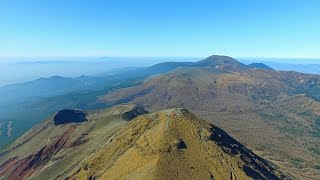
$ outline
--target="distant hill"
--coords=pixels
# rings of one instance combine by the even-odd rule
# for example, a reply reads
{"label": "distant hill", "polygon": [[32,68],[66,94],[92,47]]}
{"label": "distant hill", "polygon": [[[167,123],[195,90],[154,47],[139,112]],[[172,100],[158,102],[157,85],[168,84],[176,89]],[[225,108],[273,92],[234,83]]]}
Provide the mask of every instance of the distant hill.
{"label": "distant hill", "polygon": [[103,78],[86,76],[82,76],[75,78],[66,78],[58,76],[53,76],[49,78],[40,78],[36,80],[23,83],[19,84],[5,85],[7,86],[0,87],[0,93],[2,96],[0,103],[8,103],[8,104],[21,101],[25,101],[30,98],[47,97],[80,90],[87,90],[96,88],[102,86],[102,83],[106,80]]}
{"label": "distant hill", "polygon": [[203,60],[195,62],[167,62],[158,64],[151,67],[148,69],[156,70],[160,72],[167,72],[175,69],[180,67],[208,67],[234,71],[235,70],[239,70],[248,69],[249,67],[245,65],[230,57],[226,56],[213,55]]}
{"label": "distant hill", "polygon": [[274,70],[272,68],[262,63],[252,63],[247,66],[254,68],[263,69]]}
{"label": "distant hill", "polygon": [[295,58],[245,58],[240,58],[239,60],[244,63],[247,64],[253,63],[252,64],[258,63],[258,64],[262,63],[270,67],[275,70],[286,71],[294,71],[302,73],[315,74],[320,74],[320,59],[315,59]]}
{"label": "distant hill", "polygon": [[226,70],[237,71],[242,70],[250,68],[249,67],[230,57],[226,56],[224,56],[212,55],[203,60],[194,63],[195,67],[213,67]]}
{"label": "distant hill", "polygon": [[176,108],[147,114],[145,110],[134,105],[127,104],[113,107],[109,109],[88,113],[88,121],[77,123],[71,123],[55,125],[52,119],[47,120],[33,128],[4,151],[0,156],[0,177],[6,179],[90,179],[190,179],[222,179],[226,178],[237,179],[290,179],[274,165],[258,156],[220,129],[198,118],[187,110]]}
{"label": "distant hill", "polygon": [[118,71],[114,73],[114,75],[121,76],[130,74],[134,76],[147,76],[165,73],[179,68],[192,67],[204,67],[208,68],[209,67],[218,69],[223,70],[234,71],[238,71],[250,68],[250,67],[245,65],[230,57],[226,56],[213,55],[203,60],[195,62],[165,62],[154,65],[149,67],[141,68],[135,68],[137,69],[131,68],[126,68],[122,70],[118,70]]}

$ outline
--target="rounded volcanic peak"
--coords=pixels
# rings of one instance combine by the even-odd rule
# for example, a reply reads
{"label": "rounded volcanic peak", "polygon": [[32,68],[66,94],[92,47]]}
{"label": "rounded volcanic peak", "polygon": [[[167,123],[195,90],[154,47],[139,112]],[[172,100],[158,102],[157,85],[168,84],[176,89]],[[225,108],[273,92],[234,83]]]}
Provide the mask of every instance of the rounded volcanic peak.
{"label": "rounded volcanic peak", "polygon": [[232,177],[232,179],[287,179],[276,167],[259,157],[235,140],[222,130],[198,118],[194,114],[183,108],[174,108],[139,116],[131,121],[116,134],[110,143],[102,148],[83,162],[84,166],[79,169],[74,169],[71,174],[71,179],[78,178],[99,177],[102,179],[208,179],[224,179]]}
{"label": "rounded volcanic peak", "polygon": [[58,125],[72,123],[79,123],[87,121],[85,113],[79,110],[63,109],[56,114],[53,119],[55,125]]}
{"label": "rounded volcanic peak", "polygon": [[124,120],[129,121],[135,118],[140,115],[142,115],[147,113],[149,112],[142,107],[135,104],[121,104],[123,105],[116,106],[115,109],[122,110],[121,112],[121,116],[120,118]]}
{"label": "rounded volcanic peak", "polygon": [[148,111],[144,109],[144,108],[133,103],[125,103],[117,105],[116,105],[106,110],[101,110],[96,112],[91,115],[95,117],[99,115],[107,114],[115,116],[120,116],[121,121],[122,120],[129,121],[140,115],[148,113]]}
{"label": "rounded volcanic peak", "polygon": [[129,121],[135,118],[140,115],[142,115],[148,113],[148,111],[140,107],[136,106],[132,109],[133,110],[127,111],[121,114],[121,119],[128,121]]}
{"label": "rounded volcanic peak", "polygon": [[248,67],[244,64],[241,63],[233,58],[228,56],[212,55],[203,60],[196,62],[195,65],[201,67],[215,67],[220,69],[231,70],[236,70],[247,69]]}

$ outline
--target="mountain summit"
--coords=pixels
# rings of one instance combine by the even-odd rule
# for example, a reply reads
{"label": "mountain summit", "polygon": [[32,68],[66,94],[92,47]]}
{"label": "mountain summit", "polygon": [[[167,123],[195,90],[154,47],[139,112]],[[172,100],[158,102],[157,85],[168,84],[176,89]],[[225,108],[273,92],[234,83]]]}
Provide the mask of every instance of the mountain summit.
{"label": "mountain summit", "polygon": [[212,55],[203,60],[194,63],[195,66],[202,67],[214,67],[223,69],[228,70],[235,70],[248,69],[249,67],[244,64],[241,63],[233,58],[226,56]]}
{"label": "mountain summit", "polygon": [[227,56],[216,55],[212,55],[202,60],[195,62],[166,62],[157,64],[147,69],[147,71],[158,72],[164,73],[175,69],[179,67],[189,67],[212,68],[216,68],[229,71],[237,71],[252,68],[242,63],[231,57]]}
{"label": "mountain summit", "polygon": [[186,109],[174,108],[139,116],[128,124],[112,138],[111,143],[105,145],[97,152],[82,162],[82,167],[75,169],[74,174],[68,179],[86,179],[90,178],[113,179],[224,179],[227,177],[231,179],[287,179],[284,175],[271,164],[259,157],[232,138],[222,130],[198,118]]}

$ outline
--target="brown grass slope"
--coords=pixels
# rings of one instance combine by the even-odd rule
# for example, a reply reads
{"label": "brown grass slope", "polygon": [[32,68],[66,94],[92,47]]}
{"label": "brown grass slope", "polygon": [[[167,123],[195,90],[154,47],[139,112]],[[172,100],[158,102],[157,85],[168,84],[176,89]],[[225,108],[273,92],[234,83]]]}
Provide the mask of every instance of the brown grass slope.
{"label": "brown grass slope", "polygon": [[291,72],[244,68],[223,68],[215,66],[200,67],[188,67],[180,68],[165,74],[146,80],[143,84],[109,93],[101,99],[109,104],[128,102],[139,104],[152,111],[175,107],[183,107],[189,109],[210,122],[220,127],[262,156],[273,162],[298,179],[320,179],[320,138],[320,105],[319,101],[320,79],[319,75],[313,75]]}
{"label": "brown grass slope", "polygon": [[270,163],[259,157],[232,138],[220,129],[198,118],[185,109],[170,109],[139,116],[131,121],[116,134],[110,143],[103,146],[96,152],[82,162],[82,168],[76,168],[69,179],[177,179],[286,179],[288,178]]}

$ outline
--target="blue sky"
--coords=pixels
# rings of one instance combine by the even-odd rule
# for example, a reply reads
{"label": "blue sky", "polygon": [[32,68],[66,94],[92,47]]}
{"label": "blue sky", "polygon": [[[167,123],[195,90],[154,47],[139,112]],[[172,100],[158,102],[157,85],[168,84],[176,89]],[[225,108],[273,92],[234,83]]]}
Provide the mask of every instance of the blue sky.
{"label": "blue sky", "polygon": [[291,57],[320,58],[320,0],[202,0],[100,0],[0,0],[0,57],[67,56],[165,56],[202,57],[214,54],[222,54],[237,57]]}

